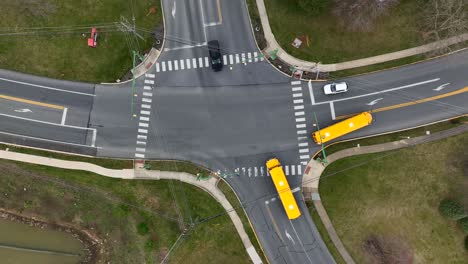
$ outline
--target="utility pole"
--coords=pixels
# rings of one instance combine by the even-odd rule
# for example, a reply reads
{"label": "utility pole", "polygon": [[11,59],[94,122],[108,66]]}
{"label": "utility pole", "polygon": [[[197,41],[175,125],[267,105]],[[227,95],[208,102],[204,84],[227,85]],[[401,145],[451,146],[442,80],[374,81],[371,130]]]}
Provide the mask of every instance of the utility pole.
{"label": "utility pole", "polygon": [[316,159],[323,164],[328,164],[327,157],[326,155],[324,146],[322,141],[322,137],[321,137],[319,124],[316,115],[315,111],[314,113],[315,121],[316,121],[316,125],[318,130],[317,130],[319,134],[321,147],[322,152],[323,156],[323,159]]}
{"label": "utility pole", "polygon": [[136,117],[136,115],[134,112],[134,98],[138,96],[137,95],[135,92],[135,76],[136,60],[137,56],[142,62],[144,59],[144,58],[134,50],[132,51],[133,55],[133,59],[132,78],[132,90],[131,109],[131,118]]}

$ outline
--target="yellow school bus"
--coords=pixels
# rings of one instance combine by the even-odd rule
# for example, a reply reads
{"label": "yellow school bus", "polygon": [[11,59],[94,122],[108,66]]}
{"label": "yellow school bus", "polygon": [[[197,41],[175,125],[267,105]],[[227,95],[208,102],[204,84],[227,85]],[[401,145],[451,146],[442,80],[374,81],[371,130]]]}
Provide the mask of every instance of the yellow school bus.
{"label": "yellow school bus", "polygon": [[298,218],[301,214],[293,194],[287,181],[283,170],[278,159],[274,158],[267,161],[266,165],[280,198],[287,215],[289,219],[294,219]]}
{"label": "yellow school bus", "polygon": [[327,142],[339,137],[357,130],[367,126],[372,123],[372,116],[370,112],[364,112],[362,113],[347,119],[325,128],[315,132],[312,135],[313,140],[319,145]]}

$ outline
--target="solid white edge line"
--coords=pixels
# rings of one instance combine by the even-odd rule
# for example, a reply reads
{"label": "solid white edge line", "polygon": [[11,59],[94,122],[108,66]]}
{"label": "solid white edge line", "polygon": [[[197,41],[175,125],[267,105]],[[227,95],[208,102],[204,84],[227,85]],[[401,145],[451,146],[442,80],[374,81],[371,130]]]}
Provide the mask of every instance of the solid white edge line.
{"label": "solid white edge line", "polygon": [[21,84],[22,84],[35,87],[52,90],[59,91],[63,92],[76,94],[90,96],[94,97],[96,96],[95,94],[91,94],[79,92],[72,91],[55,88],[47,86],[33,84],[31,83],[22,82],[8,79],[2,78],[0,78],[0,80]]}
{"label": "solid white edge line", "polygon": [[313,93],[312,84],[311,80],[309,80],[308,84],[309,92],[312,106],[313,105],[315,105],[315,98]]}
{"label": "solid white edge line", "polygon": [[[87,145],[80,144],[67,142],[61,141],[52,140],[48,139],[40,138],[29,136],[16,134],[0,131],[0,134],[3,134],[18,137],[26,138],[43,141],[50,142],[58,143],[63,144],[69,145],[86,147],[91,148],[96,148],[100,149],[103,147],[96,147],[93,143],[91,146]],[[4,142],[6,143],[4,144],[10,144],[8,143]]]}
{"label": "solid white edge line", "polygon": [[350,100],[354,99],[359,98],[380,94],[393,91],[398,90],[409,88],[429,83],[435,82],[440,80],[440,78],[437,78],[429,80],[420,82],[402,86],[398,87],[375,92],[367,94],[359,95],[330,101],[326,101],[317,103],[314,105],[318,105],[325,104],[331,102],[338,102]]}
{"label": "solid white edge line", "polygon": [[0,116],[3,116],[17,119],[34,122],[40,123],[57,126],[61,126],[69,128],[79,129],[84,130],[96,130],[95,128],[79,127],[78,126],[64,125],[61,124],[44,121],[27,118],[21,117],[5,114],[0,113]]}
{"label": "solid white edge line", "polygon": [[335,120],[336,119],[334,105],[333,101],[330,101],[330,108],[331,112],[332,120]]}
{"label": "solid white edge line", "polygon": [[61,121],[61,125],[65,125],[66,119],[68,108],[65,107],[63,110],[62,118]]}

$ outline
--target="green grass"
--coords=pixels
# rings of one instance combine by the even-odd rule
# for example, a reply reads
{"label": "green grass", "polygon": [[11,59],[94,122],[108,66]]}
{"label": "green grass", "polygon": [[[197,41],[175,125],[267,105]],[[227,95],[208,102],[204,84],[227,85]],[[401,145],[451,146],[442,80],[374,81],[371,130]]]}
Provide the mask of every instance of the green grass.
{"label": "green grass", "polygon": [[12,145],[4,144],[0,144],[0,149],[3,150],[9,149],[9,151],[27,154],[41,156],[51,158],[66,160],[75,161],[86,162],[98,165],[106,168],[113,169],[129,169],[133,168],[133,160],[114,159],[87,157],[75,155],[71,155],[62,153],[47,151],[36,149],[20,147]]}
{"label": "green grass", "polygon": [[361,146],[365,146],[379,144],[388,142],[397,141],[409,137],[413,138],[414,137],[426,135],[426,131],[433,133],[449,129],[455,127],[464,123],[468,122],[468,116],[465,116],[447,121],[445,121],[430,125],[417,128],[389,134],[378,136],[370,137],[362,139],[347,141],[335,144],[331,144],[325,148],[327,155],[337,152],[341,150],[356,147],[358,143]]}
{"label": "green grass", "polygon": [[[119,22],[121,16],[126,17],[131,23],[132,11],[135,15],[137,27],[151,30],[162,23],[161,9],[159,0],[128,1],[124,0],[102,0],[97,2],[92,0],[76,1],[30,0],[19,0],[17,1],[9,1],[2,6],[2,18],[0,22],[1,33],[0,42],[0,68],[8,69],[55,78],[93,82],[115,81],[129,71],[132,66],[132,59],[123,34],[108,28],[101,28],[97,48],[88,48],[87,43],[91,26],[95,25],[99,28],[99,24]],[[45,34],[9,35],[3,34],[19,32],[18,28],[27,28],[23,32],[36,32],[37,28],[52,27],[67,27],[85,25],[83,29],[75,31],[71,34],[58,30],[63,33],[50,33],[51,29]],[[145,35],[145,39],[140,41],[140,47],[142,51],[148,50],[152,45],[152,40],[149,35]],[[147,15],[150,7],[157,7],[156,14]],[[81,33],[87,33],[87,37],[83,37]]]}
{"label": "green grass", "polygon": [[227,183],[223,181],[218,181],[218,188],[221,190],[235,210],[241,220],[245,230],[252,244],[256,250],[261,259],[263,263],[268,263],[253,230],[246,215],[244,210],[242,208],[240,203],[235,194],[231,188]]}
{"label": "green grass", "polygon": [[[291,55],[304,60],[326,63],[334,63],[373,56],[413,47],[423,44],[416,25],[419,11],[417,1],[411,0],[401,0],[399,5],[391,10],[387,16],[382,17],[376,22],[374,30],[370,32],[350,32],[339,26],[336,19],[331,13],[332,3],[329,9],[319,16],[313,17],[302,10],[292,1],[272,0],[264,0],[267,10],[272,30],[279,44]],[[294,48],[291,44],[295,37],[309,35],[310,47],[305,44],[299,49]]]}
{"label": "green grass", "polygon": [[308,205],[309,212],[319,232],[321,237],[325,243],[327,247],[327,248],[333,257],[336,262],[336,263],[341,264],[346,264],[346,263],[335,246],[330,238],[326,229],[322,222],[320,217],[315,209],[315,208],[312,202]]}
{"label": "green grass", "polygon": [[[200,189],[178,181],[119,180],[100,176],[88,172],[67,170],[43,166],[0,160],[0,168],[2,172],[0,179],[0,192],[4,198],[0,200],[0,207],[21,212],[27,215],[38,215],[51,221],[65,222],[92,230],[104,240],[103,247],[102,263],[149,263],[160,262],[181,233],[178,220],[180,211],[183,227],[190,227],[192,223],[198,223],[170,257],[173,263],[182,263],[177,260],[198,258],[202,254],[207,257],[195,263],[219,263],[221,259],[232,259],[239,263],[248,263],[248,256],[228,216],[203,221],[215,215],[223,214],[224,210],[209,194]],[[27,201],[28,207],[24,206]]]}
{"label": "green grass", "polygon": [[201,167],[191,162],[186,161],[168,160],[148,160],[147,159],[146,164],[150,164],[152,170],[169,171],[185,172],[194,175],[198,175],[196,174],[200,173],[204,175],[207,175],[211,172],[207,169]]}
{"label": "green grass", "polygon": [[466,174],[468,134],[461,135],[434,142],[396,151],[356,156],[339,160],[329,165],[321,176],[320,189],[321,198],[339,236],[350,253],[357,263],[365,263],[368,255],[363,251],[363,242],[372,235],[382,236],[387,242],[397,238],[411,252],[415,263],[468,263],[468,255],[463,248],[464,234],[455,222],[447,220],[438,213],[438,204],[443,198],[450,197],[464,201],[464,206],[468,209],[468,196],[466,190],[468,183]]}

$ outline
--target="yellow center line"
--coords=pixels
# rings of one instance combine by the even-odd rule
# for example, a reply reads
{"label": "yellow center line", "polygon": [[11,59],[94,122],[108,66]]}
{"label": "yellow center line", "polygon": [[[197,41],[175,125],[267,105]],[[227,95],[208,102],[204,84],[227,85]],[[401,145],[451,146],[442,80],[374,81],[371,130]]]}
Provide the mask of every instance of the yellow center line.
{"label": "yellow center line", "polygon": [[268,205],[266,205],[266,208],[270,218],[272,220],[275,230],[279,237],[282,242],[284,242],[281,232],[280,232],[276,222],[273,217],[270,209]]}
{"label": "yellow center line", "polygon": [[[451,92],[443,94],[418,100],[405,103],[398,104],[384,107],[375,109],[370,112],[374,113],[391,110],[395,109],[409,106],[422,103],[439,99],[459,94],[463,93],[468,92],[468,87],[464,87],[464,88]],[[338,116],[334,119],[338,120],[347,118],[356,115],[357,113],[353,114],[350,114],[346,115]]]}
{"label": "yellow center line", "polygon": [[217,0],[217,6],[218,12],[219,22],[217,23],[222,24],[222,20],[223,20],[222,16],[221,7],[220,0]]}
{"label": "yellow center line", "polygon": [[0,99],[4,99],[13,101],[25,103],[39,106],[56,109],[61,110],[62,110],[65,108],[62,106],[52,104],[44,103],[21,98],[4,95],[1,95],[0,93]]}

